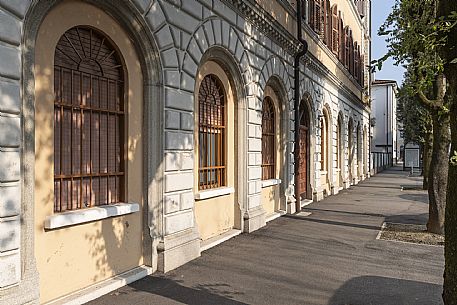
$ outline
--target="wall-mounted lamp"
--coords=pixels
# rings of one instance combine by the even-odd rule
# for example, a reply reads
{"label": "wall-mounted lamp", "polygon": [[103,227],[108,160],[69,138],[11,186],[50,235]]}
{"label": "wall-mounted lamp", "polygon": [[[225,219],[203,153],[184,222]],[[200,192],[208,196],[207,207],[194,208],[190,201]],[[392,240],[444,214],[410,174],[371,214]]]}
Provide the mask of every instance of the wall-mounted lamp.
{"label": "wall-mounted lamp", "polygon": [[373,128],[376,124],[376,118],[371,118],[370,121],[371,128],[372,126]]}

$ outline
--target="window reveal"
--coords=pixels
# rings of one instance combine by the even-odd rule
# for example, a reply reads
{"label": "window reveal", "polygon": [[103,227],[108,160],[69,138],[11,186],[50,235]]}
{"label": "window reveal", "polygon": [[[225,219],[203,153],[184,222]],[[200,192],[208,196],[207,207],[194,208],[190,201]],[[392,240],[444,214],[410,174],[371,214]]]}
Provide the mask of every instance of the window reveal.
{"label": "window reveal", "polygon": [[125,176],[124,159],[124,91],[123,68],[117,52],[105,36],[94,29],[87,27],[74,27],[66,32],[60,39],[55,49],[54,82],[55,101],[54,109],[54,211],[59,212],[115,203],[124,201],[125,190],[124,185]]}
{"label": "window reveal", "polygon": [[275,112],[273,102],[270,97],[266,97],[263,102],[262,117],[262,179],[265,180],[277,178],[275,176]]}
{"label": "window reveal", "polygon": [[219,79],[213,75],[207,75],[202,81],[198,92],[199,110],[199,115],[198,119],[199,123],[199,165],[198,180],[199,190],[211,189],[226,185],[226,168],[225,145],[225,104],[226,102],[223,87]]}

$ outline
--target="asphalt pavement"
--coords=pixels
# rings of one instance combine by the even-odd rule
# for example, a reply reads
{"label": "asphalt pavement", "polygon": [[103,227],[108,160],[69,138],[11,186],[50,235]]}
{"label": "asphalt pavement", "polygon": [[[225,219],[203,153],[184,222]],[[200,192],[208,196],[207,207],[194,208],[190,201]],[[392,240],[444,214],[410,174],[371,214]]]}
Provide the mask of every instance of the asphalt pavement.
{"label": "asphalt pavement", "polygon": [[409,177],[398,168],[393,168],[324,200],[307,206],[302,210],[312,215],[300,214],[283,216],[269,223],[263,228],[251,234],[243,234],[202,253],[201,257],[167,274],[156,274],[138,281],[91,302],[90,305],[141,305],[161,304],[221,305],[262,304],[359,305],[426,305],[443,304],[441,300],[444,260],[442,247],[377,240],[377,236],[384,221],[403,223],[427,223],[428,203],[426,192],[418,190],[401,190],[401,186],[419,186],[421,182],[419,177]]}

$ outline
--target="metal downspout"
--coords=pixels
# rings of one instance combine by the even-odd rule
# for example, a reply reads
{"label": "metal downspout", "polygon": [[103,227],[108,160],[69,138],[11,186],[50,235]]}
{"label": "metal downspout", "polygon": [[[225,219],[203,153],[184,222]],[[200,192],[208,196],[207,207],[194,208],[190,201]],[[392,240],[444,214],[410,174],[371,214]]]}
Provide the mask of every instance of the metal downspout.
{"label": "metal downspout", "polygon": [[296,18],[297,22],[297,38],[302,45],[300,51],[297,52],[294,59],[294,107],[295,113],[294,144],[294,167],[295,173],[294,173],[296,208],[296,212],[299,212],[301,210],[301,206],[300,191],[298,186],[299,158],[299,144],[300,136],[299,138],[300,120],[300,113],[299,109],[300,105],[300,61],[301,57],[305,55],[308,50],[308,46],[307,42],[303,39],[302,34],[302,0],[296,0],[297,2]]}

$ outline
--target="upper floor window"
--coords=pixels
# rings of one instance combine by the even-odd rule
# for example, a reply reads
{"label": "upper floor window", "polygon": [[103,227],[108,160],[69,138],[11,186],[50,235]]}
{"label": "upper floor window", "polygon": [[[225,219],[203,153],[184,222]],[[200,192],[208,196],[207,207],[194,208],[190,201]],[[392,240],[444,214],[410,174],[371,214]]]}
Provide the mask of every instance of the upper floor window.
{"label": "upper floor window", "polygon": [[324,38],[324,42],[330,49],[331,47],[332,41],[331,43],[332,31],[332,14],[330,0],[323,0],[322,4],[323,8],[323,26]]}
{"label": "upper floor window", "polygon": [[199,190],[221,187],[226,185],[226,163],[225,150],[226,120],[225,115],[226,99],[222,83],[215,75],[206,75],[202,81],[198,93],[198,97],[199,111],[198,116],[199,134],[198,151],[199,157],[198,182]]}
{"label": "upper floor window", "polygon": [[[352,30],[349,26],[345,26],[342,17],[342,13],[338,9],[336,4],[332,6],[330,0],[307,0],[302,2],[302,16],[308,23],[313,31],[322,37],[323,41],[338,58],[339,60],[359,84],[363,84],[363,64],[360,45],[354,41]],[[363,8],[362,1],[357,2]]]}
{"label": "upper floor window", "polygon": [[270,97],[266,97],[263,102],[262,117],[262,180],[275,179],[275,153],[276,149],[275,140],[275,111],[273,102]]}
{"label": "upper floor window", "polygon": [[108,204],[122,202],[125,195],[125,186],[124,135],[125,131],[124,108],[124,66],[116,49],[105,35],[94,29],[82,26],[69,29],[59,40],[55,50],[54,83],[54,211],[58,212]]}
{"label": "upper floor window", "polygon": [[308,22],[309,20],[309,24],[314,31],[320,34],[320,33],[322,29],[322,22],[321,17],[323,12],[322,11],[322,7],[321,0],[309,0],[308,5],[309,17]]}
{"label": "upper floor window", "polygon": [[331,44],[330,48],[334,54],[338,54],[339,36],[339,21],[337,5],[333,5],[331,9]]}

